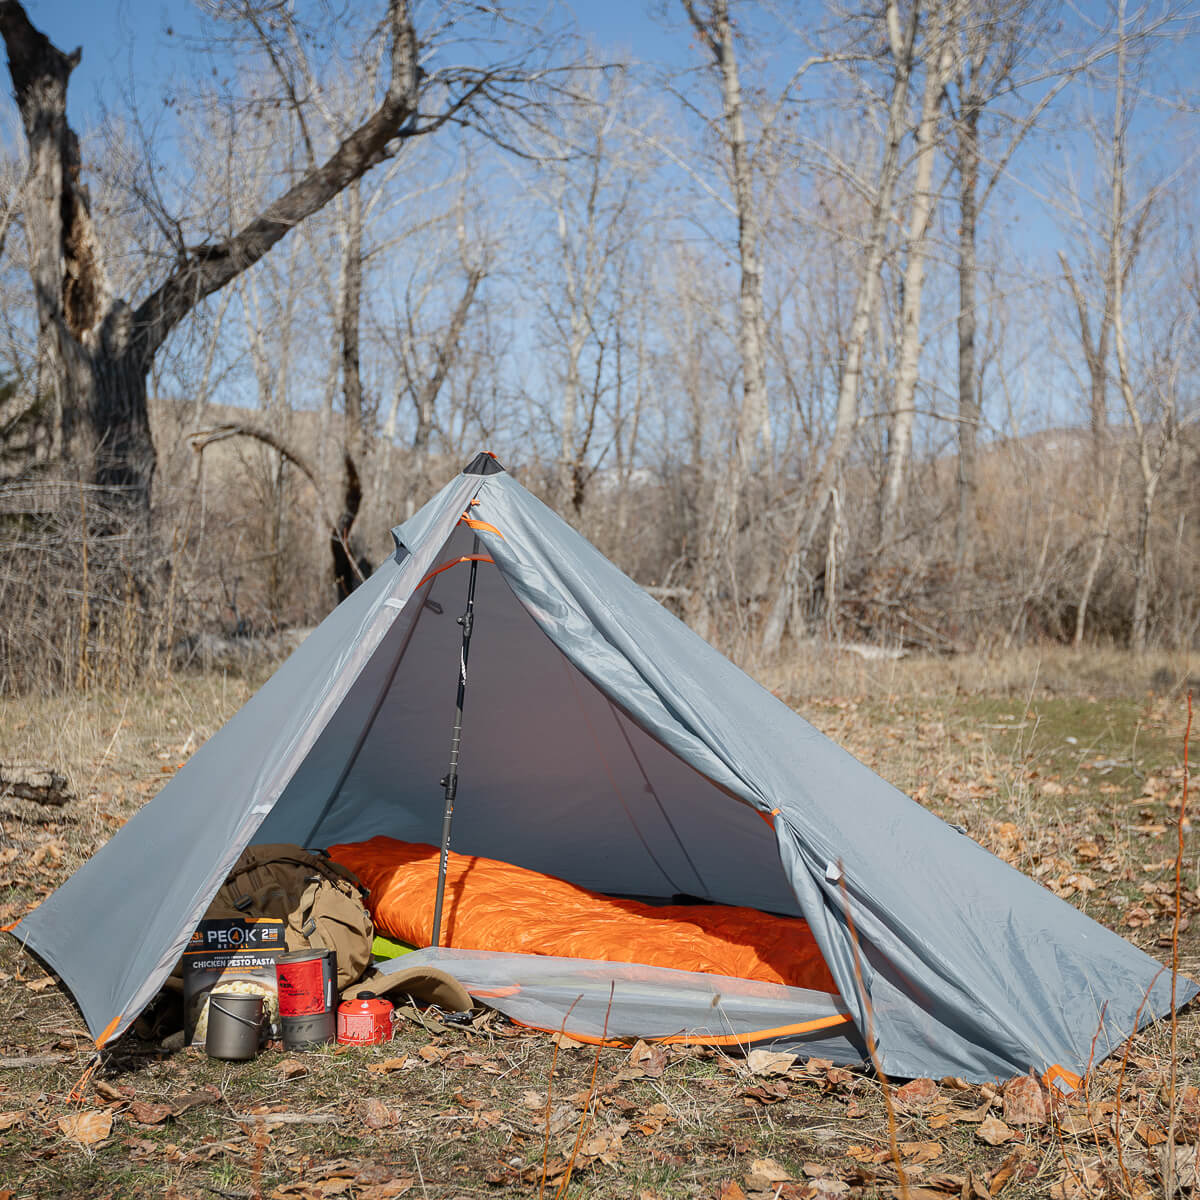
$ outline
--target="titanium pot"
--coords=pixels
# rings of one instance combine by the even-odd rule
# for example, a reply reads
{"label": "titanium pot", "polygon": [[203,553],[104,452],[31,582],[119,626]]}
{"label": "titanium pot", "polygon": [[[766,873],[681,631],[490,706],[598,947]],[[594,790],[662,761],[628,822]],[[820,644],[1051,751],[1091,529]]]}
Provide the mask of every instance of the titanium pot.
{"label": "titanium pot", "polygon": [[226,1060],[241,1061],[253,1059],[258,1052],[263,1018],[263,996],[243,993],[212,991],[209,997],[208,1023],[205,1046],[206,1052],[210,1057]]}

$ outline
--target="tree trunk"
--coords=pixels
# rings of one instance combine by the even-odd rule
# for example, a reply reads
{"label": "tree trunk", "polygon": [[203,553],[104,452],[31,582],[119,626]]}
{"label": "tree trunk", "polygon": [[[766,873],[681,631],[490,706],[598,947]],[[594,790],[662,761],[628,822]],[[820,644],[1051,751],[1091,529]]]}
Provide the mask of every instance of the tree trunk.
{"label": "tree trunk", "polygon": [[1081,647],[1084,639],[1087,615],[1091,597],[1103,558],[1104,552],[1111,535],[1111,521],[1116,500],[1118,496],[1122,463],[1119,456],[1112,469],[1108,496],[1103,507],[1100,526],[1089,562],[1077,607],[1075,628],[1072,645],[1077,649]]}
{"label": "tree trunk", "polygon": [[895,538],[901,492],[911,452],[921,343],[920,336],[921,307],[928,234],[937,200],[931,185],[936,154],[938,116],[950,62],[946,40],[946,23],[940,8],[934,10],[925,53],[925,79],[921,116],[916,135],[916,171],[904,279],[900,345],[888,451],[887,469],[880,509],[879,545],[883,548]]}
{"label": "tree trunk", "polygon": [[857,423],[861,377],[869,327],[876,309],[880,269],[886,248],[892,196],[899,171],[899,152],[903,137],[915,39],[920,18],[920,3],[914,0],[906,28],[901,35],[897,0],[889,0],[886,15],[893,58],[893,76],[885,140],[872,207],[866,255],[859,280],[840,382],[834,434],[821,467],[803,505],[797,509],[797,523],[789,545],[772,609],[762,631],[762,651],[768,655],[776,652],[787,627],[799,610],[799,587],[805,561],[831,497],[843,459],[850,448]]}
{"label": "tree trunk", "polygon": [[29,145],[30,165],[24,210],[31,250],[31,272],[38,314],[38,389],[40,402],[52,410],[56,448],[75,473],[100,485],[121,488],[131,504],[148,516],[156,461],[146,406],[147,377],[157,352],[176,325],[199,303],[257,262],[294,227],[389,154],[391,143],[426,131],[407,122],[416,110],[418,87],[417,39],[406,0],[389,0],[387,26],[391,35],[389,85],[377,110],[346,137],[324,163],[314,166],[237,233],[218,243],[181,250],[172,274],[135,309],[111,294],[82,176],[78,139],[66,121],[68,76],[80,60],[80,50],[66,56],[33,27],[18,0],[0,0],[0,31],[5,39],[14,91]]}
{"label": "tree trunk", "polygon": [[78,139],[66,120],[66,102],[70,74],[80,61],[80,50],[66,56],[30,23],[24,9],[13,0],[0,2],[0,28],[7,46],[11,76],[29,147],[24,209],[38,322],[36,388],[39,402],[49,413],[53,453],[80,479],[121,490],[131,506],[147,514],[156,459],[147,416],[145,376],[149,365],[132,349],[129,307],[112,297],[83,179]]}
{"label": "tree trunk", "polygon": [[978,134],[980,108],[973,95],[964,99],[958,135],[959,199],[959,313],[957,321],[958,351],[958,433],[957,500],[955,530],[955,563],[960,577],[970,570],[974,560],[978,501],[977,448],[981,417],[981,406],[975,355],[977,280],[977,192],[979,157]]}
{"label": "tree trunk", "polygon": [[1130,649],[1141,655],[1147,650],[1148,634],[1149,602],[1152,579],[1149,536],[1157,478],[1145,481],[1140,506],[1134,548],[1134,593],[1130,631]]}
{"label": "tree trunk", "polygon": [[722,565],[730,553],[744,486],[753,465],[756,442],[769,428],[765,357],[765,322],[763,312],[763,271],[760,257],[761,221],[754,189],[754,171],[746,128],[737,54],[727,0],[713,0],[707,21],[700,14],[691,0],[682,1],[692,26],[711,55],[720,77],[725,141],[730,157],[737,222],[740,269],[738,338],[742,376],[742,400],[735,427],[735,444],[722,478],[716,483],[710,515],[701,533],[696,566],[697,585],[693,590],[688,616],[694,627],[706,637],[720,603]]}
{"label": "tree trunk", "polygon": [[341,480],[341,509],[336,526],[330,532],[330,546],[337,603],[343,601],[370,572],[370,564],[351,535],[360,510],[363,495],[360,468],[367,450],[367,432],[364,427],[363,398],[360,363],[360,329],[363,270],[363,226],[360,181],[355,179],[346,190],[346,195],[340,323],[344,429]]}

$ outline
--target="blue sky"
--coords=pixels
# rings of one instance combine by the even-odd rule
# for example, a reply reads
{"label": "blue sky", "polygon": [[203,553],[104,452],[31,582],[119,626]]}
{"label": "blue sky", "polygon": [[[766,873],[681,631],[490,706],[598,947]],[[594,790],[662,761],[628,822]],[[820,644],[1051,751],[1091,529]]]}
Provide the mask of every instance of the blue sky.
{"label": "blue sky", "polygon": [[[197,45],[203,20],[190,0],[25,0],[32,21],[65,51],[81,45],[84,57],[71,82],[70,120],[81,134],[96,123],[105,106],[120,112],[130,91],[144,120],[152,126],[172,85],[212,66],[197,62]],[[1070,222],[1025,189],[1031,183],[1045,196],[1055,192],[1050,170],[1068,162],[1085,183],[1095,152],[1073,123],[1068,104],[1059,104],[1056,133],[1031,138],[1014,164],[1016,175],[1027,182],[1003,186],[985,216],[985,223],[1013,224],[1009,242],[1020,247],[1018,271],[1040,277],[1042,266],[1053,271],[1055,250],[1064,245],[1063,227]],[[689,33],[678,0],[576,0],[574,10],[577,27],[594,38],[606,57],[680,66],[702,61]],[[1172,120],[1151,102],[1140,113],[1134,154],[1174,161],[1194,158],[1196,148],[1171,130]],[[1163,47],[1152,84],[1192,78],[1191,47]],[[774,60],[752,65],[744,60],[742,72],[785,70],[807,51],[801,46],[777,41],[764,50]],[[824,13],[817,0],[793,0],[792,14]],[[749,24],[768,19],[769,7],[742,9]],[[383,0],[346,0],[366,12],[382,12]],[[1100,13],[1104,8],[1103,0],[1085,0],[1076,13]],[[158,145],[169,156],[171,117],[167,116]],[[806,84],[811,96],[821,86],[815,73]],[[530,4],[551,6],[552,0],[530,0]],[[10,110],[10,130],[20,130]]]}
{"label": "blue sky", "polygon": [[[97,99],[115,107],[133,79],[141,103],[157,99],[175,74],[186,70],[190,53],[189,41],[201,33],[202,23],[194,3],[182,0],[24,0],[31,20],[64,52],[81,45],[84,57],[72,78],[69,100],[71,120],[82,129],[94,116]],[[688,55],[687,39],[680,27],[682,15],[672,9],[669,20],[677,27],[673,32],[651,17],[648,0],[587,0],[572,6],[578,26],[607,48],[628,48],[637,59],[685,61]]]}

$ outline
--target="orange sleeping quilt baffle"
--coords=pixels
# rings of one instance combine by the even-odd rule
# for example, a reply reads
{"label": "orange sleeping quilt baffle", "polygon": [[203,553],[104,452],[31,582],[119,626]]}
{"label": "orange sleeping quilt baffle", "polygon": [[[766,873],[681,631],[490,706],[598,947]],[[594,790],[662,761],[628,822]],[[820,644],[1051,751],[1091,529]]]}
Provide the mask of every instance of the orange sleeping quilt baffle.
{"label": "orange sleeping quilt baffle", "polygon": [[[652,905],[591,892],[556,878],[504,862],[450,852],[443,912],[442,944],[457,948],[628,962],[784,984],[836,994],[836,986],[805,920],[772,915],[751,908],[720,905]],[[388,936],[420,947],[431,944],[439,855],[436,847],[377,836],[367,841],[329,846],[330,857],[353,871],[370,891],[367,902],[377,927]]]}

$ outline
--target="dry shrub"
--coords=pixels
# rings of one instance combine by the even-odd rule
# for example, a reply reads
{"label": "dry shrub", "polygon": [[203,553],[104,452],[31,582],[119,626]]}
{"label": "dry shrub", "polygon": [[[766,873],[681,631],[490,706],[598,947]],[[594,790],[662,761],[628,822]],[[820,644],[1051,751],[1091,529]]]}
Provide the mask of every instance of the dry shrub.
{"label": "dry shrub", "polygon": [[0,691],[8,693],[76,687],[120,687],[131,682],[164,644],[170,643],[178,614],[172,566],[156,548],[138,511],[120,491],[72,482],[40,480],[0,485],[0,609],[5,615],[0,628]]}

